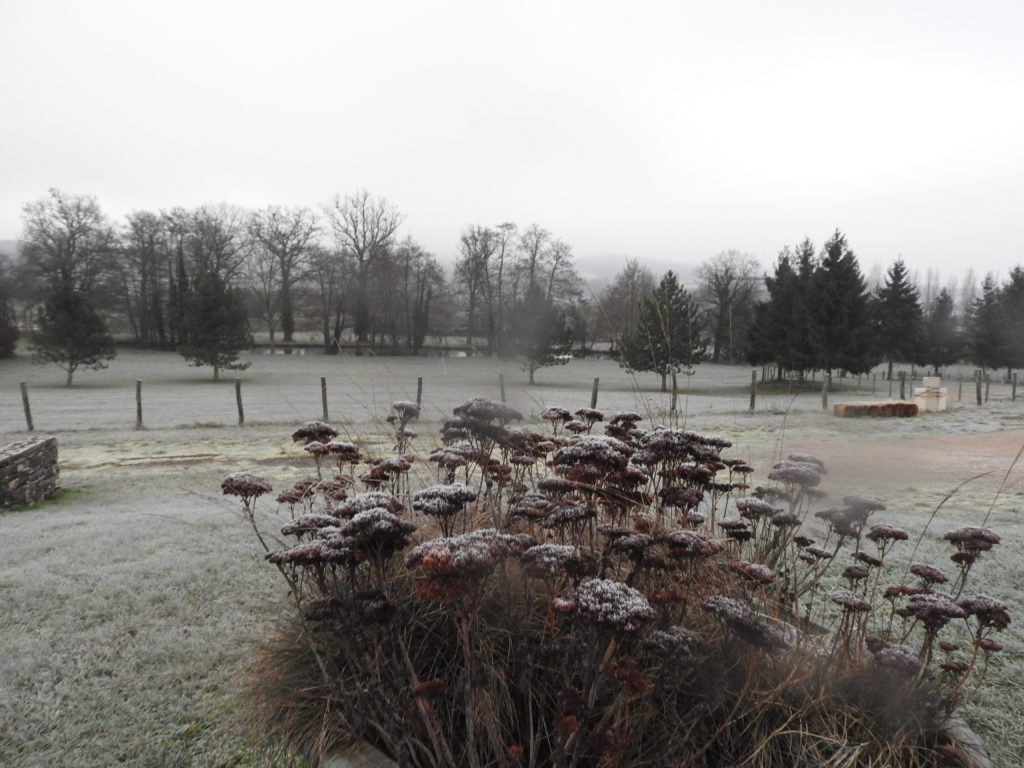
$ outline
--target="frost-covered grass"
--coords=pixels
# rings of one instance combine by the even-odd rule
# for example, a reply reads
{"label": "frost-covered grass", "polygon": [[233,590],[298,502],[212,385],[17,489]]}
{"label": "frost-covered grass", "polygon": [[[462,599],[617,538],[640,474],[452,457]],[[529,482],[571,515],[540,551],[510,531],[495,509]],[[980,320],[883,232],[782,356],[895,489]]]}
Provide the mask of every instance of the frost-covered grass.
{"label": "frost-covered grass", "polygon": [[[668,397],[658,392],[655,377],[633,379],[608,362],[580,361],[538,373],[539,386],[527,389],[516,365],[485,360],[395,359],[264,356],[242,375],[247,425],[237,428],[232,382],[208,382],[208,372],[185,367],[178,356],[124,351],[108,371],[83,374],[72,390],[63,388],[59,370],[31,367],[22,359],[0,362],[0,434],[25,437],[17,381],[29,382],[37,431],[59,436],[64,486],[75,492],[32,510],[0,514],[0,648],[0,764],[24,766],[201,766],[260,765],[240,716],[236,685],[255,643],[265,637],[281,610],[285,591],[246,533],[236,505],[218,496],[218,481],[230,470],[257,468],[278,484],[306,471],[308,457],[282,427],[320,416],[319,376],[327,376],[332,423],[372,455],[386,455],[391,447],[383,420],[393,400],[414,400],[417,376],[424,377],[424,415],[414,444],[423,455],[434,445],[435,420],[472,394],[497,395],[498,373],[504,373],[509,402],[534,417],[547,406],[587,403],[593,377],[601,377],[600,408],[638,411],[647,425],[665,419]],[[750,369],[702,366],[688,384],[703,391],[703,378],[733,388],[723,396],[679,394],[679,418],[695,429],[724,434],[737,441],[730,454],[750,460],[763,481],[773,454],[806,449],[829,462],[829,492],[880,495],[890,509],[873,517],[917,532],[942,502],[914,560],[946,565],[942,532],[983,520],[1024,436],[1004,430],[1024,428],[1024,402],[995,401],[979,408],[966,402],[948,414],[894,422],[837,420],[821,413],[817,393],[763,395],[753,416],[746,411]],[[1010,475],[987,523],[1004,541],[978,565],[971,584],[1009,603],[1014,621],[981,689],[964,715],[986,741],[998,765],[1019,765],[1024,749],[1023,709],[1024,539],[1024,472],[1019,465]],[[134,380],[143,378],[146,430],[134,431]],[[985,470],[992,474],[964,485],[947,503],[942,499],[960,482]]]}

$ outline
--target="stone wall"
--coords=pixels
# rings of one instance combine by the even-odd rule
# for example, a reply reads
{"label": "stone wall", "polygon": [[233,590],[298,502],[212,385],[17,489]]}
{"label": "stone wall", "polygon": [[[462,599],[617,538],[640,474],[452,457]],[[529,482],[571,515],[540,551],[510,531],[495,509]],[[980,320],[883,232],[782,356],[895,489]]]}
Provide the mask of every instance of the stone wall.
{"label": "stone wall", "polygon": [[0,509],[23,507],[53,496],[59,489],[59,475],[57,441],[55,437],[33,438],[9,444],[0,449]]}

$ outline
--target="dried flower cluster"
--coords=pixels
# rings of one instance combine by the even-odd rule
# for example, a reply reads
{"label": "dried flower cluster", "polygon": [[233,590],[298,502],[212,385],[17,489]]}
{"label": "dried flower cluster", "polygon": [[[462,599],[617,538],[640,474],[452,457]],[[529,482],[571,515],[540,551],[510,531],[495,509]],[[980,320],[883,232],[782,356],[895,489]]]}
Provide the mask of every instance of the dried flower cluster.
{"label": "dried flower cluster", "polygon": [[[548,407],[540,414],[550,429],[509,425],[523,416],[503,403],[476,397],[455,408],[426,464],[406,449],[421,408],[409,400],[391,404],[397,455],[369,458],[324,422],[306,422],[292,436],[317,463],[336,461],[339,475],[303,479],[277,496],[288,517],[276,526],[292,543],[266,555],[287,580],[304,625],[301,658],[307,658],[324,694],[317,727],[340,728],[337,741],[369,740],[404,765],[537,765],[670,764],[728,743],[705,764],[755,763],[738,745],[772,706],[758,691],[787,702],[789,754],[804,754],[813,725],[807,718],[825,699],[849,708],[849,721],[868,724],[855,737],[866,744],[887,728],[874,728],[867,698],[842,698],[878,684],[927,701],[907,717],[932,729],[962,701],[965,683],[1002,644],[994,637],[1010,625],[1010,608],[988,595],[961,596],[977,558],[1001,542],[988,528],[968,527],[947,534],[958,571],[948,576],[933,564],[892,562],[909,536],[906,530],[868,520],[886,506],[870,496],[846,496],[838,506],[817,510],[828,468],[815,456],[794,453],[771,468],[771,484],[753,486],[751,464],[725,455],[730,440],[674,427],[645,428],[638,413]],[[255,527],[255,500],[271,492],[270,482],[250,473],[234,473],[223,480],[224,493],[240,496]],[[902,758],[938,754],[934,729],[885,764],[927,765]],[[829,689],[810,701],[802,681],[812,679]],[[736,721],[700,721],[708,712],[737,712]],[[825,624],[829,637],[810,630]]]}

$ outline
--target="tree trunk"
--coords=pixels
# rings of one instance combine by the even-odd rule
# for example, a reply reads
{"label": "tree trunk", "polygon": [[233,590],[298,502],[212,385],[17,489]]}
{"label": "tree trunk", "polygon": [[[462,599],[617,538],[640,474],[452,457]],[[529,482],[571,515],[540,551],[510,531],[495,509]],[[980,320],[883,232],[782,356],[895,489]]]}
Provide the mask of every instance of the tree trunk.
{"label": "tree trunk", "polygon": [[74,368],[68,368],[67,371],[66,384],[67,388],[72,386],[73,374]]}
{"label": "tree trunk", "polygon": [[213,367],[214,371],[214,380],[217,381],[219,380],[219,367],[216,363]]}
{"label": "tree trunk", "polygon": [[892,381],[893,367],[893,360],[890,359],[888,362],[887,373],[887,379]]}
{"label": "tree trunk", "polygon": [[532,385],[534,384],[534,378],[535,368],[532,364],[528,366],[529,376],[529,384]]}
{"label": "tree trunk", "polygon": [[661,392],[667,392],[667,372],[661,372]]}

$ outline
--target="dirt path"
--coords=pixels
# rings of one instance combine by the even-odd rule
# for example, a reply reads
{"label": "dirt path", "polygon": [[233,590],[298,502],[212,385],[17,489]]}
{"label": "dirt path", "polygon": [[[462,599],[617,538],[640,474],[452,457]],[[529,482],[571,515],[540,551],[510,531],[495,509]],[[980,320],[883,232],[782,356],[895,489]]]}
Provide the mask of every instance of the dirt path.
{"label": "dirt path", "polygon": [[841,440],[798,440],[793,443],[794,450],[811,453],[825,460],[834,475],[829,478],[829,485],[839,482],[844,486],[858,485],[874,494],[914,487],[953,486],[978,475],[985,475],[974,482],[989,488],[998,488],[1006,477],[1005,489],[1024,492],[1024,460],[1007,473],[1024,443],[1024,428],[981,434],[935,435],[911,437],[880,436],[873,439]]}

